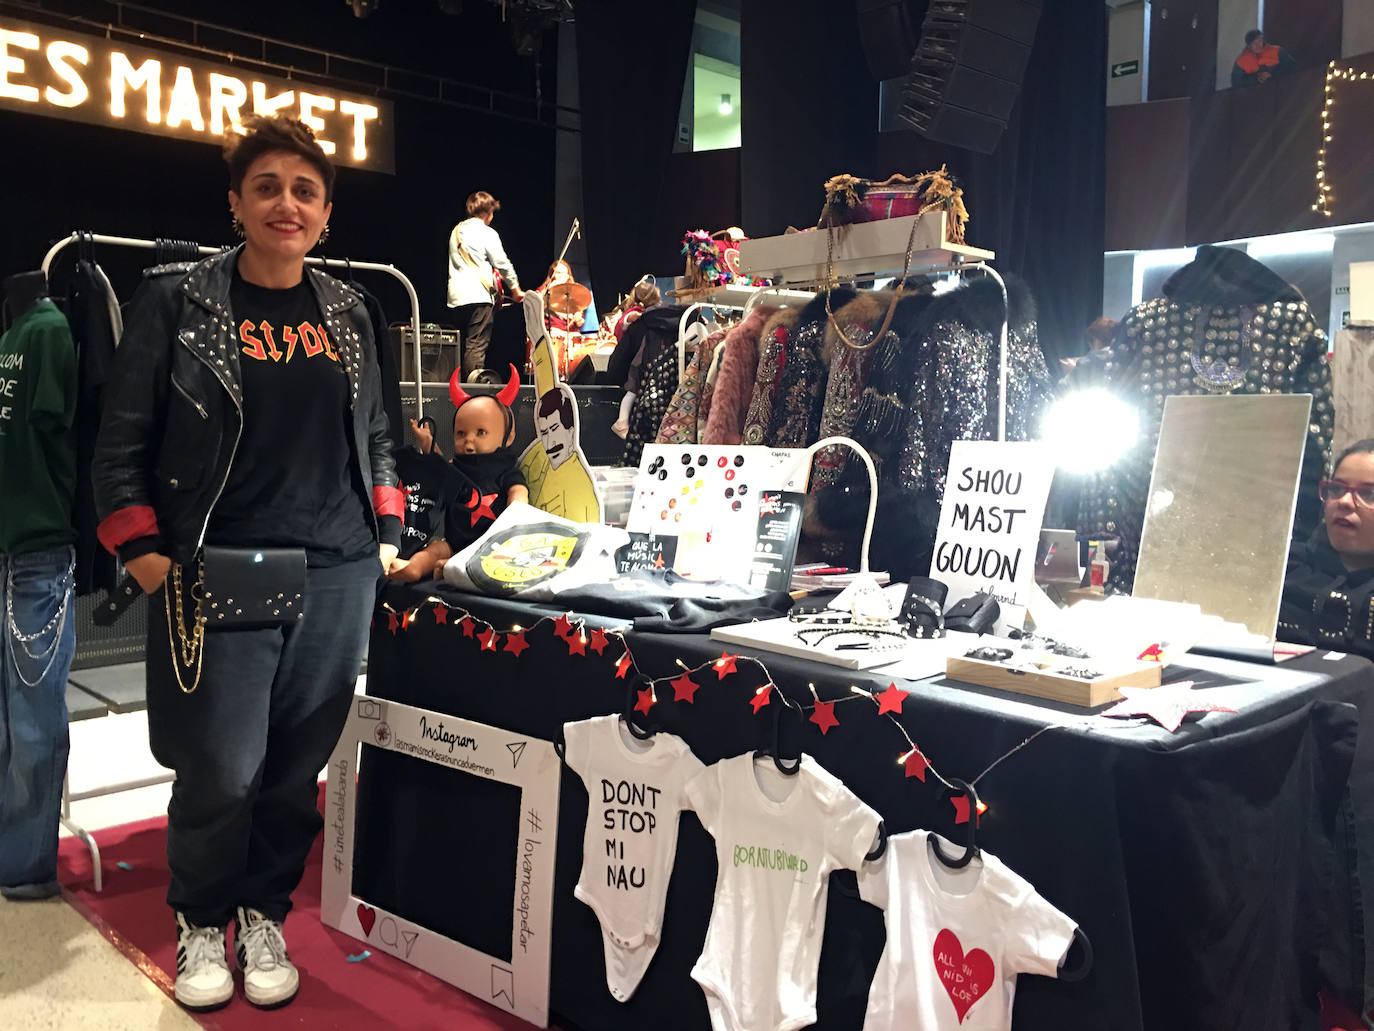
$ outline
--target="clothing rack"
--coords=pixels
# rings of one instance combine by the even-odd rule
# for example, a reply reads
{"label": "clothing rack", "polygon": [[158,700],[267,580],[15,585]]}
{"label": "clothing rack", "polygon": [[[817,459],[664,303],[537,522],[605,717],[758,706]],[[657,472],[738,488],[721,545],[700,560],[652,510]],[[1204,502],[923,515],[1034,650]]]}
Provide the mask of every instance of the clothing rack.
{"label": "clothing rack", "polygon": [[[420,318],[418,296],[411,280],[394,265],[340,258],[306,257],[306,263],[328,270],[331,264],[343,265],[348,271],[359,270],[386,273],[397,279],[405,288],[411,304],[411,328],[416,370],[421,367]],[[150,250],[158,249],[159,242],[155,240],[75,232],[53,244],[43,258],[41,269],[46,277],[55,258],[65,248],[84,239],[90,243]],[[416,381],[417,419],[423,416],[423,396],[421,383]],[[222,249],[198,245],[197,253],[208,256],[220,253]],[[385,346],[383,341],[375,341],[377,347]]]}
{"label": "clothing rack", "polygon": [[[1009,301],[1004,278],[986,260],[960,261],[908,268],[905,277],[953,272],[958,273],[980,271],[990,276],[997,282],[1002,294],[1004,317],[1000,328],[999,351],[998,426],[997,440],[1006,441],[1006,431],[1009,347]],[[804,283],[789,283],[785,286],[759,288],[746,300],[743,311],[745,318],[768,295],[775,296],[782,305],[798,302],[806,303],[825,286],[818,282]]]}

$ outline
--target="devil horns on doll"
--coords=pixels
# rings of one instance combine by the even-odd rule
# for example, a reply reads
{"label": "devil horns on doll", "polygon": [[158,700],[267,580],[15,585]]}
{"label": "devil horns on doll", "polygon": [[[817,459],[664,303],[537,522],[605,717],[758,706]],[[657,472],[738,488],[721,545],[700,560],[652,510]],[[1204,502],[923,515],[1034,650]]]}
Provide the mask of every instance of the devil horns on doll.
{"label": "devil horns on doll", "polygon": [[[503,407],[510,408],[517,395],[520,383],[519,374],[515,366],[511,363],[509,382],[494,397]],[[467,393],[461,385],[461,370],[455,369],[449,381],[449,392],[456,409],[460,407],[474,396]]]}

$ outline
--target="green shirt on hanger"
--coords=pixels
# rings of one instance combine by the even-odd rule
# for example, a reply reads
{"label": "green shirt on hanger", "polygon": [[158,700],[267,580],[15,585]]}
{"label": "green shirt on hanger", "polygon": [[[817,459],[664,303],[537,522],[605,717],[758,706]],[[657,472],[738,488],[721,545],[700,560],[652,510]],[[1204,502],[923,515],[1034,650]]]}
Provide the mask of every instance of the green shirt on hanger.
{"label": "green shirt on hanger", "polygon": [[67,320],[50,300],[43,299],[21,315],[0,339],[0,497],[0,553],[20,554],[72,544],[76,538],[71,519],[76,476],[75,417],[77,368],[75,348]]}

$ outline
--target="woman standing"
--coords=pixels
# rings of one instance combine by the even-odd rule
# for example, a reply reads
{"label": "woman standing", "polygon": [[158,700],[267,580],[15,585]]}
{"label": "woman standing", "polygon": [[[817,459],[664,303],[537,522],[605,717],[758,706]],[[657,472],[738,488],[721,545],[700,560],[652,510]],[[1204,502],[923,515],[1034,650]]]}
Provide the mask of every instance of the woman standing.
{"label": "woman standing", "polygon": [[150,596],[146,671],[150,742],[155,758],[176,773],[168,814],[169,901],[179,934],[175,997],[188,1008],[217,1008],[234,995],[224,947],[227,923],[236,920],[236,956],[249,1003],[277,1006],[294,998],[300,979],[287,954],[281,927],[322,819],[316,808],[317,778],[340,734],[361,662],[378,574],[395,560],[404,500],[394,471],[368,317],[358,295],[303,262],[328,229],[335,172],[307,126],[284,116],[245,119],[246,133],[226,143],[233,225],[245,242],[236,249],[203,261],[154,269],[130,307],[92,463],[101,538]]}

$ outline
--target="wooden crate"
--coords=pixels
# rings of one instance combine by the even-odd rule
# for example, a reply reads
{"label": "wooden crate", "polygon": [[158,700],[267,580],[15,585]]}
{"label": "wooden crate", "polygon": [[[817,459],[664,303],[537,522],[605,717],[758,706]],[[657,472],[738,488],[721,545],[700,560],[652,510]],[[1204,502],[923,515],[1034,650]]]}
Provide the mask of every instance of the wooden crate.
{"label": "wooden crate", "polygon": [[[1086,707],[1094,707],[1121,699],[1118,687],[1159,687],[1162,679],[1162,667],[1157,663],[1140,663],[1129,669],[1089,681],[1050,671],[1019,671],[1000,663],[961,657],[950,657],[946,664],[946,675],[951,679],[1021,694],[1034,696]],[[1092,660],[1079,660],[1090,665]]]}
{"label": "wooden crate", "polygon": [[740,266],[744,274],[771,279],[774,283],[823,283],[829,273],[841,279],[899,275],[903,268],[913,223],[918,220],[910,267],[916,269],[949,265],[957,261],[992,260],[994,252],[947,241],[947,212],[935,208],[918,215],[844,226],[834,229],[833,266],[829,263],[829,231],[822,229],[742,241],[740,248]]}

